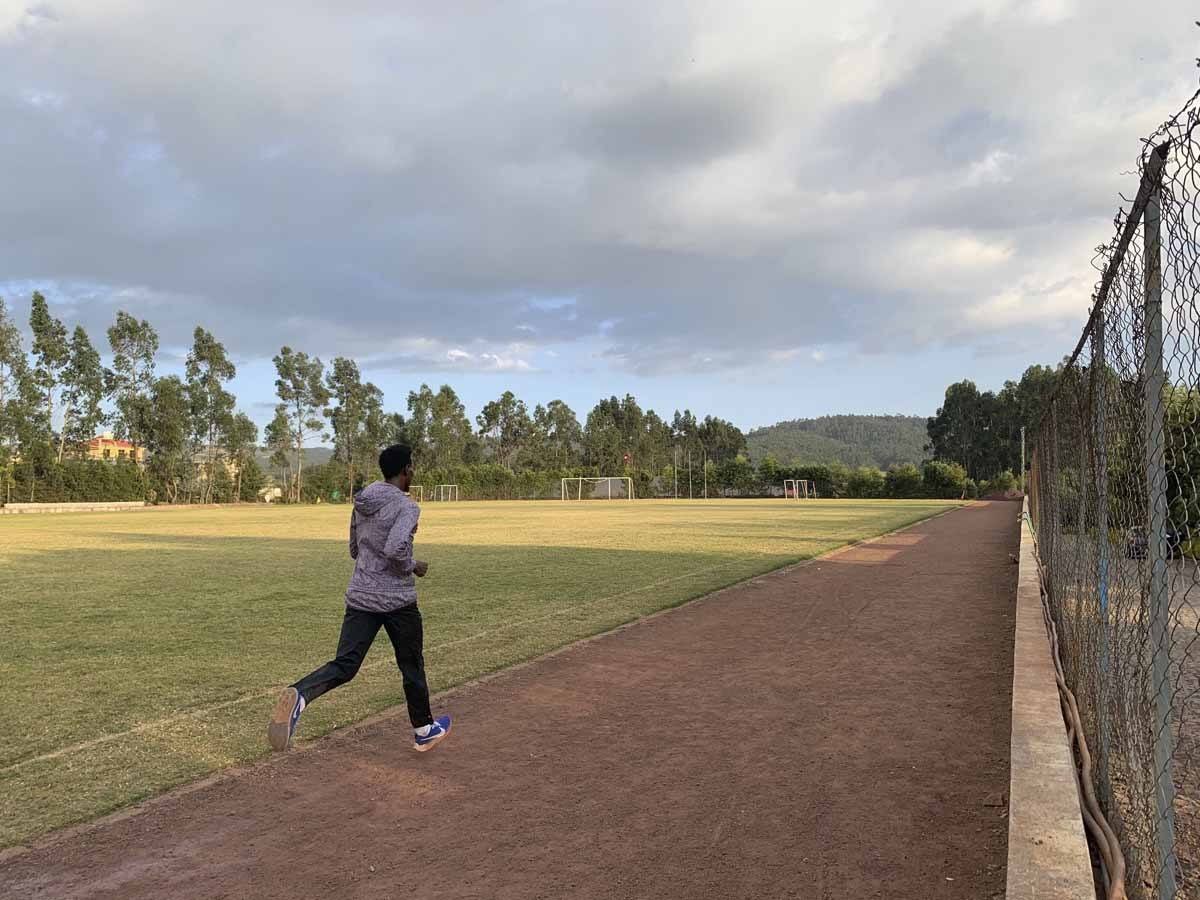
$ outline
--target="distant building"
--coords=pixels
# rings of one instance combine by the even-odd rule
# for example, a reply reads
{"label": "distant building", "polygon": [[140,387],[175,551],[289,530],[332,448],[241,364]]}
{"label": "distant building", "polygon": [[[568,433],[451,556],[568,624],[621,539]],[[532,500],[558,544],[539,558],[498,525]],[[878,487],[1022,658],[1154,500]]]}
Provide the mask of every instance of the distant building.
{"label": "distant building", "polygon": [[136,447],[128,441],[116,439],[112,432],[106,432],[89,440],[86,447],[86,454],[88,459],[114,463],[128,459],[136,461],[140,466],[145,464],[146,452],[144,447]]}

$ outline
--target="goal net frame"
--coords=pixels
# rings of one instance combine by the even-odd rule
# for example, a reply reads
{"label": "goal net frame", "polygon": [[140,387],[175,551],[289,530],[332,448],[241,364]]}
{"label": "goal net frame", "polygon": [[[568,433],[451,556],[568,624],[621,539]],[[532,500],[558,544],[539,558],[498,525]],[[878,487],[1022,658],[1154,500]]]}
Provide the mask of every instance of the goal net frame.
{"label": "goal net frame", "polygon": [[424,487],[421,485],[410,485],[408,492],[409,496],[414,499],[419,503],[424,502]]}
{"label": "goal net frame", "polygon": [[[595,484],[606,483],[607,497],[602,496],[594,499],[611,500],[627,499],[631,501],[635,499],[633,479],[627,476],[602,476],[600,477],[567,477],[561,479],[561,500],[566,501],[571,500],[580,501],[584,499],[583,492],[584,483]],[[612,486],[613,481],[624,482],[627,493],[625,498],[613,497]]]}
{"label": "goal net frame", "polygon": [[[439,484],[434,487],[436,494],[436,501],[441,502],[459,501],[459,484]],[[432,493],[430,499],[434,500]]]}
{"label": "goal net frame", "polygon": [[801,479],[784,479],[784,498],[797,500],[804,499],[811,499],[815,498],[815,483],[809,480]]}

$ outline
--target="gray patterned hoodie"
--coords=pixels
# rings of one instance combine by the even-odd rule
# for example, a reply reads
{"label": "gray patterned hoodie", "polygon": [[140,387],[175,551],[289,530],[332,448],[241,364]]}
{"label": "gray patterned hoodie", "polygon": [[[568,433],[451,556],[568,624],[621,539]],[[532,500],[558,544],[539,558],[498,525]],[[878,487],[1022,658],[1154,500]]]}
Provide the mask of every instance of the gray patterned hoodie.
{"label": "gray patterned hoodie", "polygon": [[355,495],[350,529],[349,548],[355,567],[346,594],[346,605],[356,609],[373,612],[390,612],[417,603],[414,573],[413,538],[418,526],[420,507],[408,495],[390,483],[378,480]]}

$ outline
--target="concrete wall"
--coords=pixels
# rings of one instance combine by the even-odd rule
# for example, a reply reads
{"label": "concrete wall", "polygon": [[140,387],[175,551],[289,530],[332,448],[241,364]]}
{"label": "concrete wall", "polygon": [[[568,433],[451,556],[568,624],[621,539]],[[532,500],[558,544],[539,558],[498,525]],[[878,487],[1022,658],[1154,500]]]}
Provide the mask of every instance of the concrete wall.
{"label": "concrete wall", "polygon": [[125,511],[145,508],[146,504],[142,501],[121,501],[117,502],[48,503],[10,503],[0,508],[0,515],[105,511]]}
{"label": "concrete wall", "polygon": [[1049,641],[1042,612],[1040,585],[1033,549],[1033,533],[1023,516],[1016,618],[1012,720],[1007,900],[1095,900],[1096,892],[1075,778],[1075,764],[1062,715]]}

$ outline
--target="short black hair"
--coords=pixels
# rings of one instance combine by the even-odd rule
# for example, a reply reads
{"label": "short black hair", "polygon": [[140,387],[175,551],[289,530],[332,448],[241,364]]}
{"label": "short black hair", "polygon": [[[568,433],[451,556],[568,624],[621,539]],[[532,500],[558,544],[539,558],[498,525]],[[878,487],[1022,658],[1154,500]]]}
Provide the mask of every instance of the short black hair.
{"label": "short black hair", "polygon": [[385,448],[379,455],[379,466],[386,481],[398,475],[412,463],[412,450],[408,445],[396,444]]}

